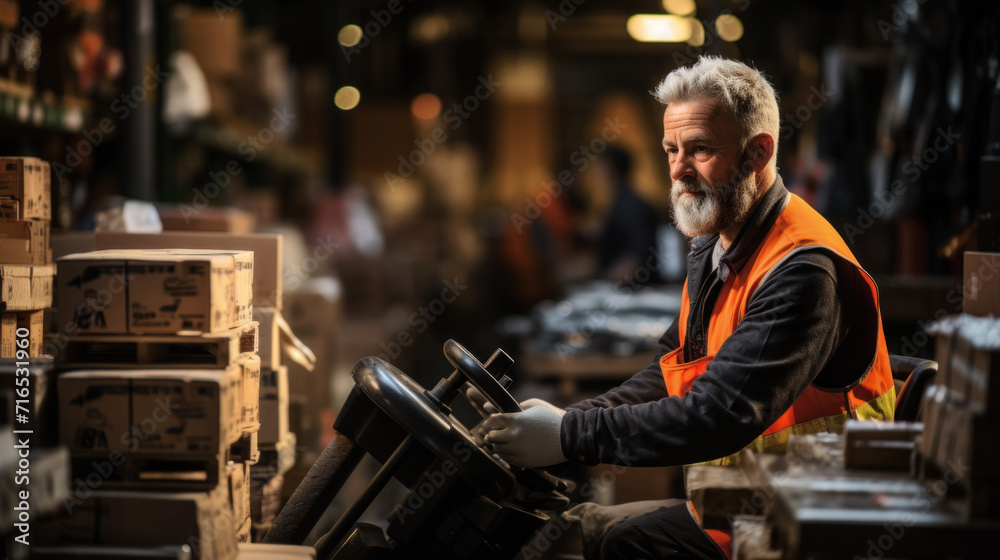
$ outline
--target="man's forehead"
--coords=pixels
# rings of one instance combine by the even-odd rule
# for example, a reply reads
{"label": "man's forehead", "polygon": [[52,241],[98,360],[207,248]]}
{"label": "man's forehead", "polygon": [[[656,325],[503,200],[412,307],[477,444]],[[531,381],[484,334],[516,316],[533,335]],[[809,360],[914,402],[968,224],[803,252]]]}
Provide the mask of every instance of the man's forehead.
{"label": "man's forehead", "polygon": [[674,102],[665,107],[663,118],[664,132],[681,131],[692,131],[697,130],[714,135],[724,135],[731,126],[718,103],[708,100],[692,100],[694,101]]}

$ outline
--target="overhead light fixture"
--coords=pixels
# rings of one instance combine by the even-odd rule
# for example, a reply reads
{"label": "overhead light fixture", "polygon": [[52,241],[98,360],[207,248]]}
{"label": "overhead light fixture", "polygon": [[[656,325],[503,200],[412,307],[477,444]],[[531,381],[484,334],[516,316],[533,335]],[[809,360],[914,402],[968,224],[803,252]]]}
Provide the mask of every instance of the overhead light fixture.
{"label": "overhead light fixture", "polygon": [[347,111],[356,107],[360,101],[360,93],[358,89],[352,86],[343,86],[335,92],[334,101],[335,105],[340,109]]}
{"label": "overhead light fixture", "polygon": [[345,47],[352,47],[358,44],[361,40],[363,36],[363,29],[359,26],[352,23],[341,28],[338,34],[338,42]]}
{"label": "overhead light fixture", "polygon": [[716,18],[715,23],[716,31],[719,37],[725,41],[730,42],[736,42],[743,36],[744,30],[743,24],[739,18],[732,14],[722,14]]}
{"label": "overhead light fixture", "polygon": [[690,18],[674,15],[646,14],[635,14],[627,20],[626,27],[628,34],[634,39],[641,42],[684,42],[690,39],[692,35],[692,27],[690,23]]}
{"label": "overhead light fixture", "polygon": [[665,11],[671,14],[682,16],[693,16],[696,10],[696,4],[694,0],[663,0],[662,5]]}

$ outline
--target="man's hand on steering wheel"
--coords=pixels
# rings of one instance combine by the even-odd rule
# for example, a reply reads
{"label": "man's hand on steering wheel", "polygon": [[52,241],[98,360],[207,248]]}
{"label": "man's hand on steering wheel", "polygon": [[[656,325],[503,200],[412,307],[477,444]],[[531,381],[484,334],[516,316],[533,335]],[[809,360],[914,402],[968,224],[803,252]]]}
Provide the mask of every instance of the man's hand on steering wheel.
{"label": "man's hand on steering wheel", "polygon": [[481,441],[491,447],[495,453],[508,462],[528,468],[547,466],[560,463],[566,460],[562,453],[560,439],[561,420],[566,411],[540,399],[530,399],[520,403],[524,412],[494,414],[482,422],[474,432],[477,443]]}

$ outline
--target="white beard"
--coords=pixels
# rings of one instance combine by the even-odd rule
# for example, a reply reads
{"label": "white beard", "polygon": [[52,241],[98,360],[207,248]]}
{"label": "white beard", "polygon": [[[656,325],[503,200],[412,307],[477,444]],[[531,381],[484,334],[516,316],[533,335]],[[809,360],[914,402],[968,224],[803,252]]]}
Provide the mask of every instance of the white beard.
{"label": "white beard", "polygon": [[[682,180],[674,181],[671,188],[672,213],[678,229],[689,238],[718,233],[729,227],[746,219],[756,197],[755,177],[749,173],[740,178],[733,178],[728,184],[712,188],[705,180],[694,183]],[[687,196],[685,191],[695,193]]]}

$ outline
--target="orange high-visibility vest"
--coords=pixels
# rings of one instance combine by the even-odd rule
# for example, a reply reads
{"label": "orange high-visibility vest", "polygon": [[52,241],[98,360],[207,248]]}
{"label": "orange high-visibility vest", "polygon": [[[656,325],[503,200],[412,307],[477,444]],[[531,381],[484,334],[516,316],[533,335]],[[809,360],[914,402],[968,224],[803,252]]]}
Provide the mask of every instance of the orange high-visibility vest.
{"label": "orange high-visibility vest", "polygon": [[[759,452],[785,452],[790,435],[829,431],[840,432],[847,419],[892,419],[895,405],[895,394],[888,353],[879,312],[877,288],[874,282],[862,268],[835,229],[817,212],[798,196],[790,194],[790,200],[745,266],[737,273],[731,272],[726,279],[712,313],[708,331],[706,356],[685,364],[683,351],[690,304],[687,282],[684,286],[679,324],[680,348],[662,357],[660,366],[669,395],[681,397],[690,390],[697,377],[706,371],[708,365],[739,324],[755,291],[774,269],[793,254],[804,249],[823,247],[856,267],[870,288],[874,311],[878,316],[878,337],[877,348],[869,369],[854,386],[833,392],[810,385],[785,413],[747,447]],[[714,459],[707,464],[723,465],[732,463],[736,455]]]}

